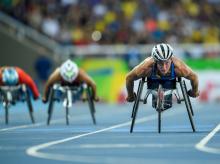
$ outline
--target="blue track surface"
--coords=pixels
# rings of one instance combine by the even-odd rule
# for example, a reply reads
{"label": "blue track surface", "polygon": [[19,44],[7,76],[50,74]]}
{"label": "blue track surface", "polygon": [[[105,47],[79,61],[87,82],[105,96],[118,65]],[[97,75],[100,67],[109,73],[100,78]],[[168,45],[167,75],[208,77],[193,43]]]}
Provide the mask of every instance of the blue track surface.
{"label": "blue track surface", "polygon": [[13,164],[24,163],[40,164],[61,163],[96,163],[104,164],[127,163],[125,164],[136,163],[141,164],[152,163],[156,164],[161,163],[165,163],[169,164],[173,162],[180,164],[192,164],[199,163],[220,164],[220,133],[218,128],[212,131],[220,122],[220,115],[219,104],[205,104],[193,103],[195,116],[194,121],[197,131],[193,134],[184,104],[178,105],[174,105],[172,109],[165,111],[162,115],[162,134],[157,134],[157,113],[148,105],[141,105],[139,109],[133,134],[129,133],[131,117],[132,104],[116,105],[96,104],[96,115],[97,125],[93,125],[89,110],[87,103],[76,103],[70,111],[70,125],[66,127],[65,120],[65,113],[61,104],[56,104],[50,127],[46,125],[47,111],[47,106],[39,102],[34,102],[34,114],[36,122],[33,126],[29,117],[26,105],[23,103],[19,103],[14,107],[10,108],[9,126],[4,124],[4,110],[1,105],[0,112],[0,159],[1,163]]}

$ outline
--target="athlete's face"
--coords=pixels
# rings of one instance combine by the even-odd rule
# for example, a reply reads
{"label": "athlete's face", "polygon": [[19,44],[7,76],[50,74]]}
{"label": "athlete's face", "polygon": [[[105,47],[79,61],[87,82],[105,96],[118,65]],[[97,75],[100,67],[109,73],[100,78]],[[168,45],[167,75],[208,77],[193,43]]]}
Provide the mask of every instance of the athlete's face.
{"label": "athlete's face", "polygon": [[166,61],[161,61],[157,62],[157,68],[162,75],[165,75],[169,72],[171,64],[171,59],[170,59]]}

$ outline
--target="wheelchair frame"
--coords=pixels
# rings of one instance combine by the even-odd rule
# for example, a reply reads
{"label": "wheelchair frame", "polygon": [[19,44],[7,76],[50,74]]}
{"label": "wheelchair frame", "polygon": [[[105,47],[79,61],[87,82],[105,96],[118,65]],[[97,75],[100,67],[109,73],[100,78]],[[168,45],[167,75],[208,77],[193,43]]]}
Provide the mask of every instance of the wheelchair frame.
{"label": "wheelchair frame", "polygon": [[[183,98],[180,97],[177,87],[176,89],[170,89],[172,90],[176,90],[176,92],[177,94],[174,93],[177,99],[177,103],[180,104],[183,100],[185,103],[188,115],[191,125],[193,132],[196,132],[193,120],[194,113],[192,107],[189,95],[187,93],[187,89],[185,81],[178,77],[176,82],[180,84],[180,86],[182,93]],[[141,96],[143,88],[144,83],[147,82],[146,78],[142,78],[139,83],[136,100],[135,101],[134,103],[131,117],[132,119],[130,130],[130,133],[134,132],[133,131],[134,126],[138,109],[140,100],[141,101],[143,101],[144,105],[145,104],[147,103],[147,99],[150,94],[152,94],[152,90],[151,89],[147,89],[147,92],[143,100],[142,100],[141,100]],[[164,96],[161,97],[159,94],[164,91],[161,84],[160,84],[158,89],[157,92],[157,99],[156,110],[158,113],[158,131],[160,134],[161,130],[161,114],[163,110],[163,100]],[[153,91],[155,91],[154,89]]]}
{"label": "wheelchair frame", "polygon": [[[18,93],[20,89],[21,89],[25,96],[25,100],[23,100],[27,102],[27,104],[28,108],[30,117],[33,124],[34,122],[35,124],[35,120],[33,114],[33,107],[31,101],[30,95],[27,88],[25,84],[20,84],[22,85],[12,86],[1,86],[0,88],[0,92],[1,100],[5,109],[5,124],[8,124],[9,122],[9,109],[12,104],[14,105],[17,103],[15,102],[20,100],[19,93]],[[15,100],[13,99],[16,98]]]}
{"label": "wheelchair frame", "polygon": [[[59,84],[54,84],[52,88],[50,90],[49,102],[48,111],[47,125],[49,125],[52,116],[54,103],[55,102],[54,98],[54,94],[55,90],[59,90],[63,92],[64,94],[64,96],[67,102],[66,103],[67,105],[65,106],[66,116],[66,124],[69,125],[69,110],[72,105],[72,96],[74,95],[76,91],[79,86],[62,86]],[[87,98],[89,106],[90,112],[92,118],[93,124],[96,124],[95,111],[95,107],[94,102],[92,98],[91,88],[86,84],[82,84],[83,89],[86,91]],[[68,104],[71,103],[71,104],[69,107]]]}

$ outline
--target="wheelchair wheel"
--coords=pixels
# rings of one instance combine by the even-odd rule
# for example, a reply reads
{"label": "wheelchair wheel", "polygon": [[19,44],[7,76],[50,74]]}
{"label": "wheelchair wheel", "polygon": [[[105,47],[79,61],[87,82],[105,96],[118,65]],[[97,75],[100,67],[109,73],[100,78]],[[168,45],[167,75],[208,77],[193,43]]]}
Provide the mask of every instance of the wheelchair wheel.
{"label": "wheelchair wheel", "polygon": [[90,112],[93,122],[94,126],[96,124],[95,111],[94,100],[93,102],[91,91],[89,87],[87,87],[86,90],[87,97],[89,106]]}
{"label": "wheelchair wheel", "polygon": [[[191,112],[192,116],[194,116],[194,112],[193,111],[192,106],[189,95],[187,94],[186,98],[187,96],[187,101],[188,101]],[[187,91],[186,84],[184,80],[183,83],[183,84],[186,91]]]}
{"label": "wheelchair wheel", "polygon": [[51,86],[51,90],[50,88],[51,91],[49,99],[48,113],[47,125],[51,124],[50,123],[50,121],[52,116],[54,101],[53,96],[54,98],[54,90]]}
{"label": "wheelchair wheel", "polygon": [[144,79],[143,77],[139,83],[137,94],[136,100],[135,100],[132,112],[132,116],[130,117],[132,117],[132,121],[130,129],[130,133],[134,132],[133,131],[133,128],[134,126],[137,113],[140,100],[141,94],[143,89],[143,85],[145,81],[145,77]]}
{"label": "wheelchair wheel", "polygon": [[31,102],[30,95],[27,89],[26,92],[26,96],[27,104],[30,116],[32,123],[36,123],[35,122],[33,114],[33,107]]}
{"label": "wheelchair wheel", "polygon": [[185,86],[184,88],[184,83],[186,82],[182,81],[181,80],[180,84],[183,96],[187,111],[191,125],[193,132],[195,132],[195,127],[193,121],[192,115],[190,107],[189,102],[187,98],[187,90]]}

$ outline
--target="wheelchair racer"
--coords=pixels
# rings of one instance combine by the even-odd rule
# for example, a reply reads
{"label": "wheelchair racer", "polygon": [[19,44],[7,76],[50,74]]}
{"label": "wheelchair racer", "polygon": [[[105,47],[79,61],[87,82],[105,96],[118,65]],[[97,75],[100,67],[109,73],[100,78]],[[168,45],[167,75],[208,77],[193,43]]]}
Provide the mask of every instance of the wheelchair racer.
{"label": "wheelchair racer", "polygon": [[18,67],[6,66],[4,66],[0,68],[0,86],[15,86],[21,84],[26,84],[26,85],[31,91],[35,100],[39,98],[40,95],[37,87],[33,80],[25,71]]}
{"label": "wheelchair racer", "polygon": [[[147,77],[147,84],[149,89],[157,89],[160,83],[164,89],[173,89],[175,84],[176,84],[176,77],[183,77],[189,80],[190,80],[191,86],[192,88],[188,91],[188,95],[195,98],[199,96],[198,85],[198,78],[195,72],[181,60],[178,58],[173,56],[173,48],[168,44],[161,43],[154,46],[151,53],[151,57],[147,57],[145,60],[135,67],[127,74],[126,79],[126,84],[127,92],[128,94],[126,99],[128,102],[132,102],[136,99],[136,95],[133,90],[134,86],[134,81],[144,77]],[[165,101],[164,108],[167,109],[171,107],[172,107],[172,92],[171,94],[164,97]],[[153,95],[153,103],[152,105],[155,109],[156,103],[156,99]]]}
{"label": "wheelchair racer", "polygon": [[79,68],[78,67],[75,62],[74,62],[69,59],[66,61],[51,74],[48,80],[45,85],[44,90],[42,101],[45,103],[48,101],[49,93],[50,88],[54,85],[53,84],[59,83],[64,86],[79,86],[84,83],[85,83],[92,88],[92,92],[93,94],[92,96],[95,101],[98,101],[99,99],[96,93],[96,85],[95,83],[89,75],[83,70]]}

